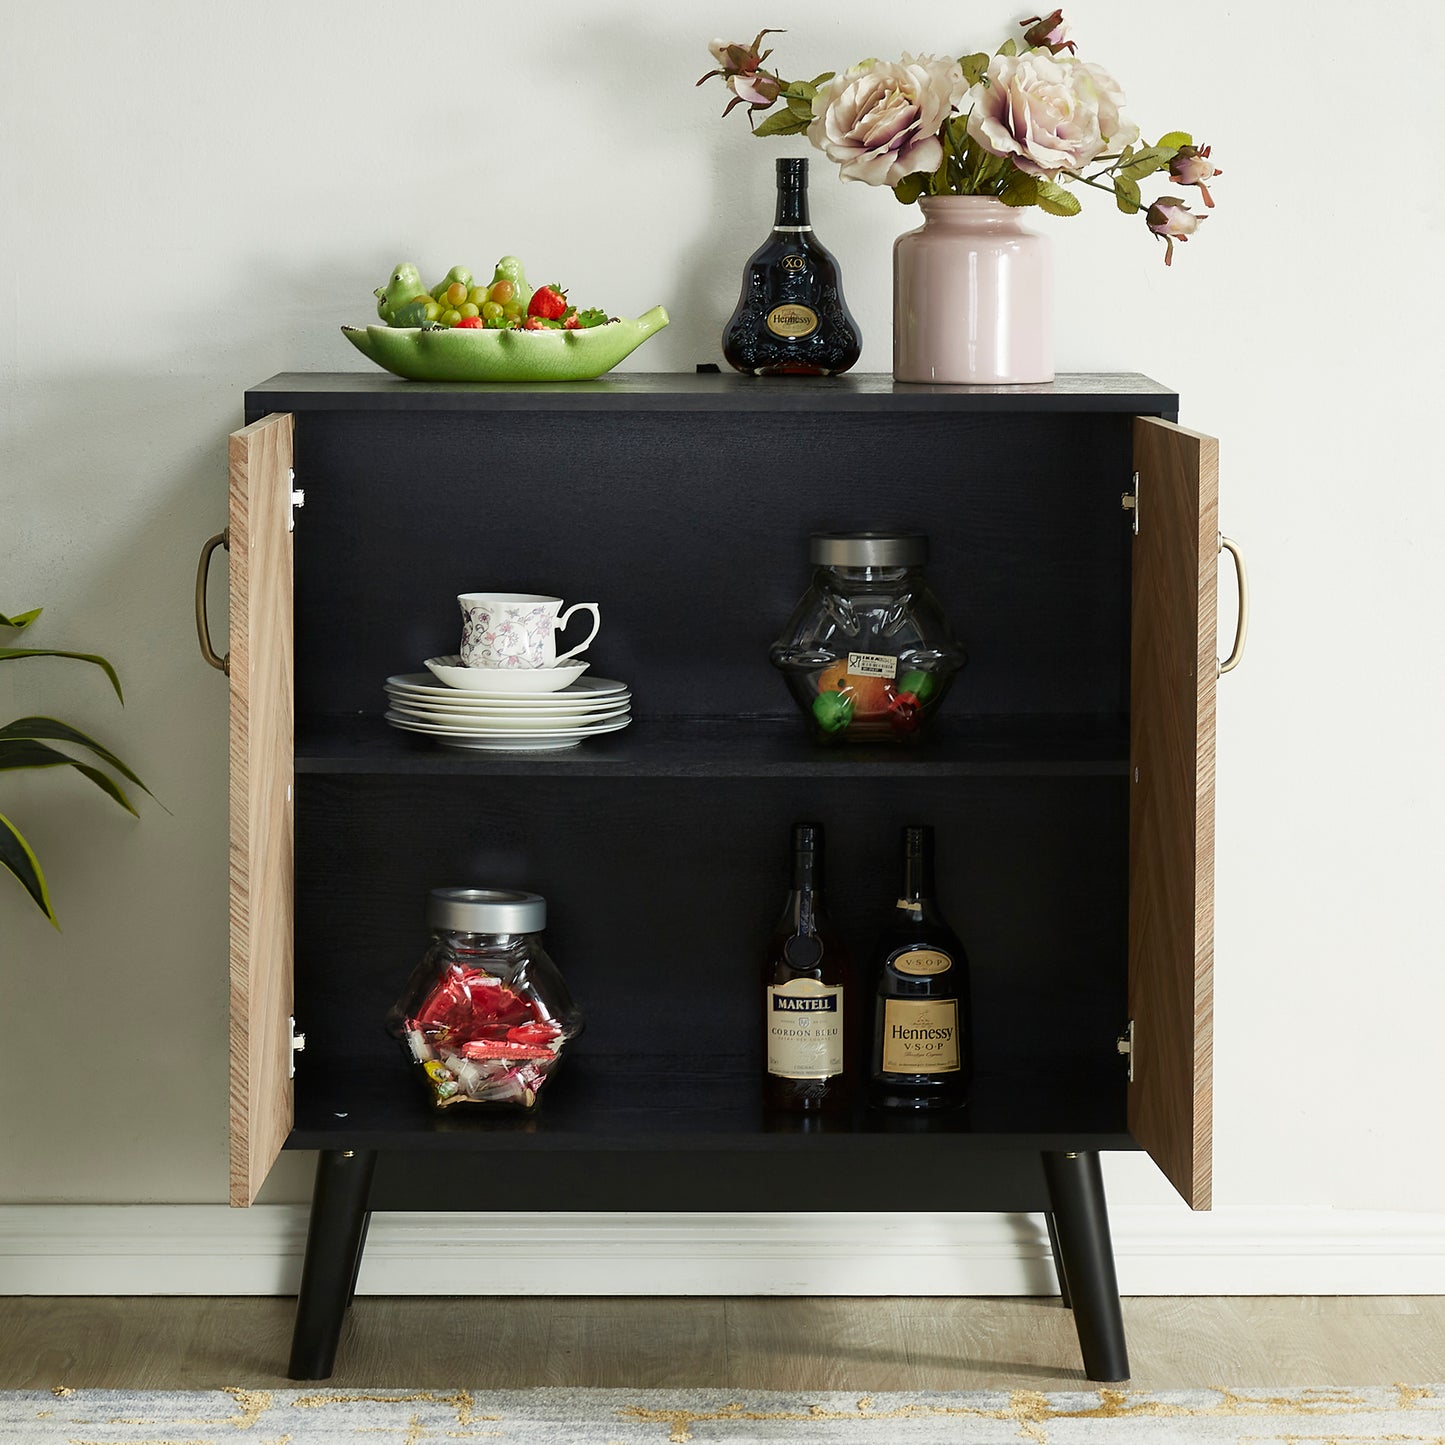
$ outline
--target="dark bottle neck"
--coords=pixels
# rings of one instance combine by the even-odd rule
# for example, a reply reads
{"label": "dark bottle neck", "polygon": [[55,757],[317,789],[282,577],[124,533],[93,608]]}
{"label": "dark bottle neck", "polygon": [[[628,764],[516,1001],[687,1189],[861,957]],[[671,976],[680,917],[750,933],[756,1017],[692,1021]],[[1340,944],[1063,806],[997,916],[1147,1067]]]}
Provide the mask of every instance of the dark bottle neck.
{"label": "dark bottle neck", "polygon": [[793,875],[792,886],[788,901],[788,913],[792,920],[796,932],[810,934],[816,931],[822,881],[822,835],[819,826],[811,824],[798,824],[794,829]]}
{"label": "dark bottle neck", "polygon": [[901,900],[919,904],[932,901],[934,888],[932,829],[924,827],[909,827],[904,829],[904,855]]}
{"label": "dark bottle neck", "polygon": [[811,230],[807,191],[807,160],[803,158],[783,158],[776,162],[777,201],[775,213],[774,229],[788,231]]}

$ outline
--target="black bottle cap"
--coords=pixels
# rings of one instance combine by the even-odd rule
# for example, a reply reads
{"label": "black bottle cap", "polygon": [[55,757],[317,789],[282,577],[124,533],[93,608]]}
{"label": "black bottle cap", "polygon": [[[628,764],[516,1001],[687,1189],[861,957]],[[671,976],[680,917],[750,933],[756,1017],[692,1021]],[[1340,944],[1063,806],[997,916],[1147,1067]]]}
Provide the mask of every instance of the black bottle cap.
{"label": "black bottle cap", "polygon": [[801,187],[807,184],[808,160],[804,157],[782,157],[775,160],[777,182],[780,186]]}
{"label": "black bottle cap", "polygon": [[793,825],[793,845],[795,852],[821,852],[823,831],[822,824],[810,822],[798,822]]}
{"label": "black bottle cap", "polygon": [[932,825],[909,825],[904,827],[902,831],[904,849],[909,852],[924,852],[930,848],[934,831]]}

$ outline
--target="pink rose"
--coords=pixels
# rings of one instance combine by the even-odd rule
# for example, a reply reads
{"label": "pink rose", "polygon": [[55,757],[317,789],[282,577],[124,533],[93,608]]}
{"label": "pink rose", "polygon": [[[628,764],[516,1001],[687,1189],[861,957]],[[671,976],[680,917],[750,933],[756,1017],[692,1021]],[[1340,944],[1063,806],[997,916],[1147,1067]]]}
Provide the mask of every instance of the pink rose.
{"label": "pink rose", "polygon": [[1192,235],[1205,217],[1191,213],[1187,205],[1175,197],[1160,197],[1147,211],[1146,220],[1149,230],[1167,240],[1166,265],[1172,264],[1173,241],[1178,240],[1182,243]]}
{"label": "pink rose", "polygon": [[1211,196],[1204,183],[1222,172],[1210,162],[1211,147],[1198,148],[1191,145],[1180,146],[1169,166],[1170,177],[1179,184],[1197,186],[1207,207],[1212,208],[1214,204]]}
{"label": "pink rose", "polygon": [[988,153],[1010,160],[1022,172],[1050,180],[1061,171],[1078,172],[1101,154],[1133,143],[1139,136],[1138,127],[1123,116],[1124,97],[1116,82],[1100,66],[1031,49],[1018,56],[996,55],[991,61],[985,77],[968,94],[973,103],[967,131]]}

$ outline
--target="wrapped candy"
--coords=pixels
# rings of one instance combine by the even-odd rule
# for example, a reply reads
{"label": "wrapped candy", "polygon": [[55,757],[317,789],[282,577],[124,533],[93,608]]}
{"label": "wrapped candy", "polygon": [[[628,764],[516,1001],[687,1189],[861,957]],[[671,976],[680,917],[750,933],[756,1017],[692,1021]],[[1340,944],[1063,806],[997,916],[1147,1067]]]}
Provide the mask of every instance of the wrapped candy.
{"label": "wrapped candy", "polygon": [[582,1030],[582,1017],[540,941],[547,908],[541,896],[507,889],[432,889],[426,910],[433,938],[404,995],[389,1015],[389,1024],[419,1067],[434,1107],[445,1109],[461,1103],[531,1108],[555,1068],[566,1044]]}

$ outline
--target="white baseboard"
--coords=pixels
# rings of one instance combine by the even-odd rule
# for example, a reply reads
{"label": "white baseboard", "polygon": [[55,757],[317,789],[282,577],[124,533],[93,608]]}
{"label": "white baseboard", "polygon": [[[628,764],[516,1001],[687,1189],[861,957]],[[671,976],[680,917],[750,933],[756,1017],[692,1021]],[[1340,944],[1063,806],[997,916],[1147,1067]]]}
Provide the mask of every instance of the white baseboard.
{"label": "white baseboard", "polygon": [[[761,1216],[749,1215],[442,1214],[376,1214],[366,1248],[359,1289],[369,1294],[704,1295],[1037,1295],[1055,1292],[1048,1246],[1039,1216],[990,1214]],[[1343,1294],[1445,1294],[1445,1215],[1284,1208],[1224,1209],[1200,1216],[1182,1208],[1124,1207],[1111,1212],[1120,1290],[1126,1295]],[[297,1289],[307,1214],[302,1206],[132,1206],[0,1205],[0,1294],[290,1294]]]}

